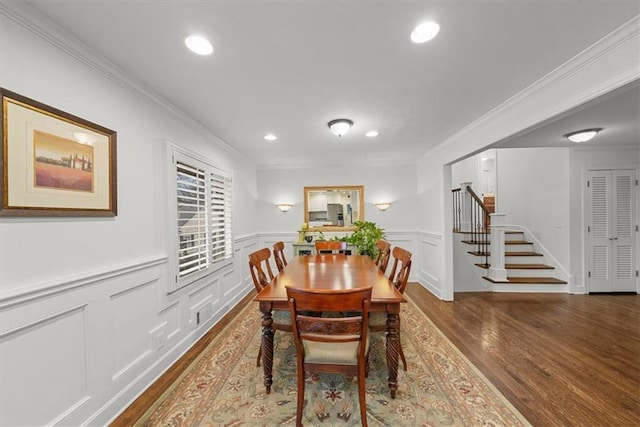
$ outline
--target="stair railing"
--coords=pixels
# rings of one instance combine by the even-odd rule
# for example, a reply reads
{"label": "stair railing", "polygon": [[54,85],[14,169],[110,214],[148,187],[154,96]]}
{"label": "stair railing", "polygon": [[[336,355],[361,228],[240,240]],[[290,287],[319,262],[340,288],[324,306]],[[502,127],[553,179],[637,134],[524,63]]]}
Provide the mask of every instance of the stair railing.
{"label": "stair railing", "polygon": [[489,219],[490,212],[481,199],[475,193],[470,186],[466,186],[466,190],[471,197],[470,219],[471,225],[471,239],[476,246],[476,252],[484,258],[484,265],[487,269],[489,265],[489,252],[490,232]]}
{"label": "stair railing", "polygon": [[490,221],[490,211],[467,183],[462,183],[463,188],[453,189],[452,192],[453,214],[453,231],[469,233],[470,237],[466,242],[475,245],[475,250],[473,253],[484,258],[484,267],[488,269],[489,263]]}

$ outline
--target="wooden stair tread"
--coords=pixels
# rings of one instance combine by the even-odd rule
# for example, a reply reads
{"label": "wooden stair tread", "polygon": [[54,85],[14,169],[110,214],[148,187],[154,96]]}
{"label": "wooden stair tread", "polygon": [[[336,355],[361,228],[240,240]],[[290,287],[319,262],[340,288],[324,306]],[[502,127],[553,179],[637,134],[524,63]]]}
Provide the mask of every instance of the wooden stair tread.
{"label": "wooden stair tread", "polygon": [[554,267],[544,264],[524,264],[510,263],[506,263],[505,265],[505,269],[529,269],[533,270],[546,269],[554,269]]}
{"label": "wooden stair tread", "polygon": [[[507,263],[505,265],[505,269],[524,270],[552,270],[556,268],[545,264],[513,264]],[[492,265],[488,263],[475,263],[475,265],[481,268],[488,268]]]}
{"label": "wooden stair tread", "polygon": [[[482,230],[483,231],[465,231],[455,230],[454,228],[453,232],[455,233],[462,234],[491,234],[489,233],[491,232]],[[506,232],[505,230],[505,234],[521,234],[525,233],[523,231],[519,231],[511,230],[512,231],[507,230]]]}
{"label": "wooden stair tread", "polygon": [[506,281],[495,280],[485,276],[483,276],[484,279],[492,283],[503,283],[510,284],[508,283],[517,284],[545,284],[554,285],[563,284],[567,284],[567,282],[562,280],[550,277],[507,277]]}
{"label": "wooden stair tread", "polygon": [[543,256],[543,254],[535,252],[529,251],[517,251],[513,252],[505,252],[505,256],[513,256],[517,257],[521,256],[525,257],[526,256]]}
{"label": "wooden stair tread", "polygon": [[[543,256],[543,254],[535,252],[531,252],[523,251],[521,252],[505,252],[505,256],[519,257],[534,256]],[[486,252],[474,251],[468,251],[468,253],[477,256],[490,256],[490,252],[484,253]]]}
{"label": "wooden stair tread", "polygon": [[[533,242],[523,241],[505,241],[505,245],[533,245]],[[486,241],[466,240],[461,240],[462,243],[475,245],[476,244],[485,244],[489,245],[491,241]]]}

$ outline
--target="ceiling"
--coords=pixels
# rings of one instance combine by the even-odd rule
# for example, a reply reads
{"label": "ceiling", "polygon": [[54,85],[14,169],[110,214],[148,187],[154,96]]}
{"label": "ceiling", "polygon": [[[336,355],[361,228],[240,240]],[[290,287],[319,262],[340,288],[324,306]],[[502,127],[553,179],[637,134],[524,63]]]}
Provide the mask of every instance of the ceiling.
{"label": "ceiling", "polygon": [[[130,76],[142,86],[158,94],[262,167],[321,166],[345,164],[386,164],[410,162],[545,75],[640,13],[640,2],[623,0],[597,1],[504,1],[500,0],[420,1],[309,1],[117,0],[32,0],[28,3]],[[617,127],[636,134],[627,140],[638,141],[638,85],[620,91],[621,107],[613,95],[551,122],[501,142],[500,146],[531,146],[565,143],[561,135],[578,127]],[[408,37],[414,27],[427,19],[436,19],[441,25],[440,35],[426,44],[412,44]],[[185,49],[183,38],[193,32],[208,36],[215,48],[212,56],[198,57]],[[330,120],[345,117],[354,121],[354,127],[342,138],[335,137],[326,126]],[[372,128],[381,133],[373,139],[363,135]],[[270,132],[279,138],[269,143],[262,138]]]}

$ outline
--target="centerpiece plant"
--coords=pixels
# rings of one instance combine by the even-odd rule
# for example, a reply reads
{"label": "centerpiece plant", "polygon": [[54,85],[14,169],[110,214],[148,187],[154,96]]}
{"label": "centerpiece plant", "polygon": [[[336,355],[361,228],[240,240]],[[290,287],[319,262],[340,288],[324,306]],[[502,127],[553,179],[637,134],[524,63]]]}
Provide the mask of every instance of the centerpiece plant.
{"label": "centerpiece plant", "polygon": [[355,228],[354,232],[345,238],[347,242],[357,247],[359,254],[368,255],[372,258],[377,257],[377,247],[376,245],[378,241],[384,238],[384,230],[376,225],[376,223],[369,221],[355,221],[353,224]]}

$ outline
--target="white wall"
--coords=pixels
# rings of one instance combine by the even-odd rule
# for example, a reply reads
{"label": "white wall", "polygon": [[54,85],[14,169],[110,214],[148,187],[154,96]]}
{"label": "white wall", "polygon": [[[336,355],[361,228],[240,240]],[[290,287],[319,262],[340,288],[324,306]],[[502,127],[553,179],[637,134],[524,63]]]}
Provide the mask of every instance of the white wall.
{"label": "white wall", "polygon": [[[0,425],[105,424],[130,403],[251,288],[245,261],[248,252],[256,248],[257,230],[254,220],[256,194],[255,166],[167,104],[160,103],[150,94],[36,16],[24,20],[19,9],[8,9],[4,3],[0,5],[0,86],[9,90],[117,131],[118,215],[114,218],[0,218],[0,403]],[[167,199],[164,183],[166,172],[161,158],[167,139],[214,161],[220,167],[233,173],[233,228],[235,236],[234,265],[171,294],[167,294],[167,244],[175,226],[166,222]],[[205,302],[210,317],[196,328],[191,309]]]}
{"label": "white wall", "polygon": [[570,232],[569,153],[569,148],[524,148],[520,149],[497,149],[497,185],[499,197],[497,213],[506,214],[505,223],[525,226],[565,270],[569,270]]}
{"label": "white wall", "polygon": [[[264,232],[285,231],[298,231],[304,219],[304,186],[364,185],[365,217],[366,221],[372,221],[385,230],[407,230],[416,229],[419,213],[416,203],[416,164],[391,166],[346,167],[291,169],[261,169],[257,170],[259,217],[258,228]],[[386,201],[394,203],[389,209],[383,212],[377,209],[373,204]],[[283,202],[295,205],[287,212],[283,213],[274,205]]]}

